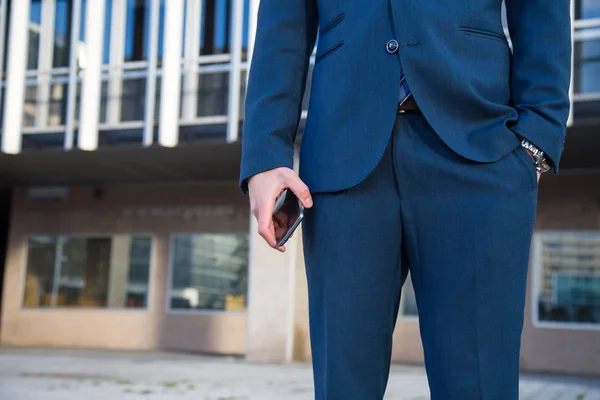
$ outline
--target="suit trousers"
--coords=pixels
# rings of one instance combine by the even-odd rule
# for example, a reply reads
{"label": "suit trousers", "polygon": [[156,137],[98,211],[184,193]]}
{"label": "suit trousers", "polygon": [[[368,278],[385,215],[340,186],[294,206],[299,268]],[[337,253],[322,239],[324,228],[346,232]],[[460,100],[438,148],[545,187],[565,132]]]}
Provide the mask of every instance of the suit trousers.
{"label": "suit trousers", "polygon": [[303,234],[309,297],[310,329],[316,400],[377,400],[383,398],[389,375],[393,333],[396,323],[402,286],[409,271],[414,286],[427,374],[432,400],[518,400],[520,342],[523,323],[529,253],[537,199],[536,171],[530,156],[520,147],[494,163],[479,163],[461,157],[444,144],[420,114],[404,114],[398,116],[386,150],[376,168],[358,185],[340,192],[313,194],[314,206],[306,212]]}

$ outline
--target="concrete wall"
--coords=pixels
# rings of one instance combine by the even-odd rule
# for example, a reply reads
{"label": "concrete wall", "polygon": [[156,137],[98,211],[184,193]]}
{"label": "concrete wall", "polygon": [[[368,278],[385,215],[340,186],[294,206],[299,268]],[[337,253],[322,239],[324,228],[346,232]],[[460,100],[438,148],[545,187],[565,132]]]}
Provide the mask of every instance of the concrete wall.
{"label": "concrete wall", "polygon": [[[310,359],[310,344],[308,326],[308,302],[300,231],[288,244],[288,252],[281,254],[270,249],[257,234],[254,221],[250,218],[250,239],[248,312],[235,314],[220,313],[188,314],[167,313],[165,309],[170,235],[176,232],[247,232],[249,223],[247,200],[240,195],[234,184],[211,186],[123,186],[107,187],[101,199],[95,199],[91,186],[71,189],[68,202],[61,204],[29,204],[24,190],[16,190],[6,272],[1,339],[4,344],[31,346],[52,346],[145,349],[157,348],[241,354],[254,361],[280,362]],[[65,310],[23,309],[21,305],[27,237],[32,234],[87,233],[128,233],[133,232],[154,234],[153,244],[150,305],[148,310]],[[523,370],[600,375],[600,330],[562,329],[535,326],[532,320],[530,297],[528,293],[521,361]],[[600,230],[600,175],[570,175],[564,172],[560,177],[547,176],[541,181],[536,230]],[[417,319],[400,317],[394,337],[393,361],[397,362],[422,364],[423,358]],[[166,216],[152,210],[167,207],[193,207],[198,206],[228,206],[235,211],[227,216]]]}
{"label": "concrete wall", "polygon": [[[28,201],[26,189],[15,190],[4,286],[1,338],[2,344],[24,346],[51,346],[136,349],[176,349],[235,354],[244,354],[246,349],[246,313],[167,313],[166,298],[170,238],[173,233],[196,232],[224,233],[231,232],[247,232],[249,216],[247,202],[233,183],[225,185],[162,186],[158,185],[114,186],[105,187],[100,195],[91,187],[70,188],[68,201],[54,204],[41,204]],[[147,310],[128,309],[118,310],[94,309],[28,309],[21,306],[23,293],[28,235],[73,234],[91,234],[145,233],[153,235],[149,304]]]}
{"label": "concrete wall", "polygon": [[[594,375],[600,375],[600,326],[591,330],[577,329],[576,325],[567,328],[552,328],[535,326],[533,322],[532,308],[531,277],[536,272],[534,268],[530,268],[525,324],[522,341],[521,365],[524,370]],[[544,178],[540,185],[536,231],[553,230],[575,230],[600,231],[600,173],[581,175],[570,174],[566,171],[557,177],[550,175]]]}

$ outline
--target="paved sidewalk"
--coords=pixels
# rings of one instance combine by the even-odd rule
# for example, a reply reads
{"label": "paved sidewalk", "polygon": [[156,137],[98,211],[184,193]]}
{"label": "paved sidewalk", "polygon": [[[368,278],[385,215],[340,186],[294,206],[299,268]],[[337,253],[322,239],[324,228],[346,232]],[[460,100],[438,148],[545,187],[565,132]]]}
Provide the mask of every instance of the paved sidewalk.
{"label": "paved sidewalk", "polygon": [[[136,399],[167,400],[312,400],[311,368],[307,365],[299,364],[282,366],[249,363],[241,360],[166,353],[150,353],[43,350],[2,348],[0,352],[0,400],[131,400]],[[600,379],[591,379],[527,375],[522,377],[521,400],[600,400]],[[424,369],[417,367],[393,366],[386,399],[403,400],[425,400],[429,397]]]}

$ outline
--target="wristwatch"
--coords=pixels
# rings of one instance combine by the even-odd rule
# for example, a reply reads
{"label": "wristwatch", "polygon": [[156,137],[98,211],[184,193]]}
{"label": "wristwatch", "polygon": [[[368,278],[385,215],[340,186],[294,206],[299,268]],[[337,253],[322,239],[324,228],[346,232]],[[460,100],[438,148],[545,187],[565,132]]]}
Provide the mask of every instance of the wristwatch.
{"label": "wristwatch", "polygon": [[522,138],[521,142],[521,146],[525,149],[529,151],[533,159],[533,161],[537,171],[541,173],[544,173],[550,170],[552,167],[549,161],[544,152],[524,138]]}

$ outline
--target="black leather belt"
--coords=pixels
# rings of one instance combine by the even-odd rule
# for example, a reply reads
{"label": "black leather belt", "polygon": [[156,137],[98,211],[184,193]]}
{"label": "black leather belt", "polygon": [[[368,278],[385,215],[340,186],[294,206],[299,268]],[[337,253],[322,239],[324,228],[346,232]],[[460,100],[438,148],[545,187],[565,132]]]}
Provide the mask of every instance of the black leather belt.
{"label": "black leather belt", "polygon": [[419,108],[414,99],[414,96],[410,96],[405,102],[401,104],[399,102],[397,110],[397,114],[410,113],[421,113],[421,112]]}

